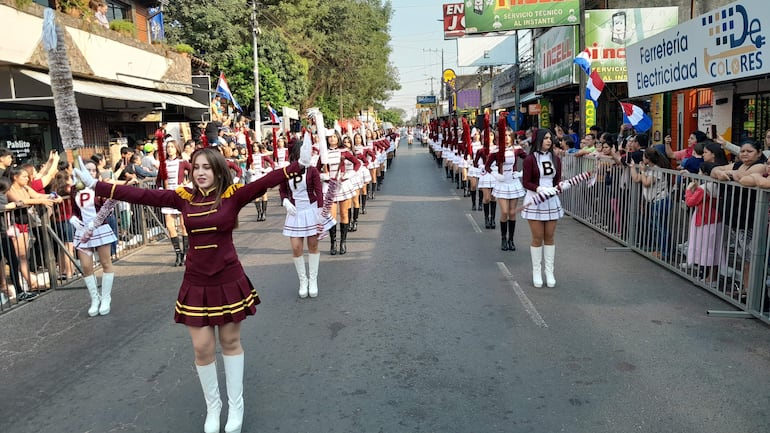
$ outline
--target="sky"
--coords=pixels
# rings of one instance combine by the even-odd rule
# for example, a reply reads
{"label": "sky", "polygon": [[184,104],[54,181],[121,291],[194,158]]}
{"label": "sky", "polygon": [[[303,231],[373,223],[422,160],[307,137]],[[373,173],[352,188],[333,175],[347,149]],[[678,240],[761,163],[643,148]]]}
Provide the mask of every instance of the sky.
{"label": "sky", "polygon": [[431,94],[431,77],[433,77],[433,91],[435,95],[440,95],[440,82],[442,70],[442,50],[443,48],[444,68],[452,68],[457,75],[474,74],[476,68],[458,68],[456,43],[453,39],[445,41],[443,37],[443,13],[442,4],[447,3],[459,3],[463,0],[391,0],[394,12],[391,22],[390,34],[392,51],[390,55],[390,61],[398,69],[401,90],[394,92],[390,100],[385,103],[387,108],[400,108],[405,110],[409,118],[416,114],[416,96]]}

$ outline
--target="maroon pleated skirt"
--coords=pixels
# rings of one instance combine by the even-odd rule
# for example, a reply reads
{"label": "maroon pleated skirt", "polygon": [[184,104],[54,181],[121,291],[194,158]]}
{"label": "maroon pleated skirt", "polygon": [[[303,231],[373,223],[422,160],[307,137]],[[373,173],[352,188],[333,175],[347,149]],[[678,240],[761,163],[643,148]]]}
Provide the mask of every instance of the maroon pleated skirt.
{"label": "maroon pleated skirt", "polygon": [[239,279],[220,285],[209,285],[203,286],[193,285],[184,280],[180,288],[176,304],[174,322],[196,327],[213,326],[221,325],[232,322],[239,322],[250,315],[254,315],[256,311],[256,306],[260,301],[256,290],[247,276],[243,274]]}

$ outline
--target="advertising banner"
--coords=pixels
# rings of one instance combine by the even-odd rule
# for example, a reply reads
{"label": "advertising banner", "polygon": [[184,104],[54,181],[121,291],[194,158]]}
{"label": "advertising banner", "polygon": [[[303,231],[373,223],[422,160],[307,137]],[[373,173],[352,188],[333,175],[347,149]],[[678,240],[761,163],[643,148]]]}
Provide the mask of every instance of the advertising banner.
{"label": "advertising banner", "polygon": [[508,65],[516,63],[516,36],[481,36],[469,37],[457,38],[458,67],[472,67],[489,66]]}
{"label": "advertising banner", "polygon": [[539,93],[572,84],[575,70],[573,60],[577,52],[577,27],[573,26],[553,27],[535,40],[534,50],[535,54],[535,92]]}
{"label": "advertising banner", "polygon": [[417,104],[426,105],[435,105],[437,102],[437,97],[434,95],[427,95],[423,96],[417,96]]}
{"label": "advertising banner", "polygon": [[770,63],[764,63],[764,50],[767,46],[767,31],[770,26],[770,8],[765,0],[743,0],[718,8],[676,27],[641,41],[628,47],[629,93],[631,97],[701,86],[770,73]]}
{"label": "advertising banner", "polygon": [[523,29],[569,25],[580,25],[580,0],[471,0],[466,2],[465,15],[466,34],[481,33]]}
{"label": "advertising banner", "polygon": [[444,40],[454,39],[465,35],[465,30],[464,3],[450,3],[448,4],[443,4]]}
{"label": "advertising banner", "polygon": [[585,34],[586,47],[590,51],[592,62],[592,70],[596,70],[604,82],[626,82],[628,78],[626,60],[627,46],[652,36],[677,25],[678,21],[678,7],[659,7],[657,8],[592,10],[585,12],[586,29]]}

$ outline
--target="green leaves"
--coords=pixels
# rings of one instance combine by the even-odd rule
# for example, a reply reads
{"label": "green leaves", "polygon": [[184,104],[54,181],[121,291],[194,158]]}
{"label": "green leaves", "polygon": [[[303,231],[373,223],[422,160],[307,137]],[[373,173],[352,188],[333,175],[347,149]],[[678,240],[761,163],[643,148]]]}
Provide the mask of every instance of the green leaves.
{"label": "green leaves", "polygon": [[[392,12],[390,1],[371,0],[262,0],[256,13],[260,30],[258,41],[259,53],[260,101],[268,101],[275,107],[287,105],[303,110],[318,105],[331,119],[340,117],[340,105],[343,117],[354,116],[359,110],[385,100],[390,92],[399,88],[397,74],[387,59],[390,53],[388,28]],[[176,0],[168,4],[166,33],[170,44],[183,43],[191,45],[200,56],[212,66],[211,73],[215,80],[220,71],[225,71],[231,89],[243,106],[253,106],[254,95],[251,2],[246,0]]]}

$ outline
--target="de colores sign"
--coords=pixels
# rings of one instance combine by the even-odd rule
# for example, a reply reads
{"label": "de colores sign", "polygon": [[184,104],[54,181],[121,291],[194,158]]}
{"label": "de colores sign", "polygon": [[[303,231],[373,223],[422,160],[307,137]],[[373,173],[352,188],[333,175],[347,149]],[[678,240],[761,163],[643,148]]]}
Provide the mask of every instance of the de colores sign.
{"label": "de colores sign", "polygon": [[627,47],[628,85],[630,97],[642,96],[657,93],[718,83],[770,73],[770,63],[766,57],[767,41],[765,34],[770,24],[770,8],[765,0],[743,0],[711,11],[692,20]]}

